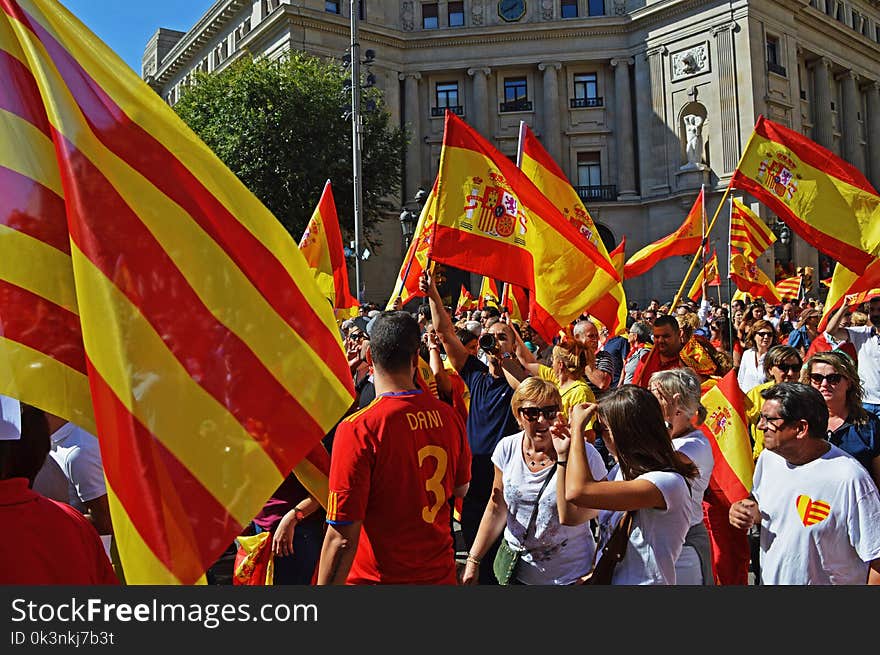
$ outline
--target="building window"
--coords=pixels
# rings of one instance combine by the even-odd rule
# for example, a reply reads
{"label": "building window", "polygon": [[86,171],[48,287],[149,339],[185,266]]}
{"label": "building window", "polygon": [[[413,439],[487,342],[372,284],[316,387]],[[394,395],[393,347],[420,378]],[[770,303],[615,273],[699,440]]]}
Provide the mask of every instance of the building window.
{"label": "building window", "polygon": [[578,4],[577,0],[561,0],[560,6],[561,16],[562,19],[571,18],[576,18],[578,15]]}
{"label": "building window", "polygon": [[336,1],[325,0],[325,11],[329,13],[340,14],[340,2]]}
{"label": "building window", "polygon": [[603,99],[598,94],[597,73],[586,73],[574,75],[574,97],[571,101],[571,108],[599,107],[603,105]]}
{"label": "building window", "polygon": [[358,5],[358,16],[359,20],[366,20],[366,11],[365,4],[364,0],[359,0]]}
{"label": "building window", "polygon": [[605,15],[605,4],[604,0],[588,0],[588,16],[600,16]]}
{"label": "building window", "polygon": [[435,88],[435,97],[436,103],[431,112],[432,117],[443,117],[447,109],[458,115],[463,115],[463,108],[460,103],[458,82],[437,82]]}
{"label": "building window", "polygon": [[784,76],[787,75],[786,68],[780,64],[781,55],[779,39],[776,36],[766,36],[766,49],[767,65],[768,71]]}
{"label": "building window", "polygon": [[527,81],[525,77],[518,77],[504,79],[504,102],[501,103],[500,112],[532,111],[532,104],[527,98]]}
{"label": "building window", "polygon": [[459,27],[464,26],[464,1],[448,2],[448,23],[449,27]]}
{"label": "building window", "polygon": [[438,3],[425,3],[421,5],[422,11],[422,24],[424,29],[436,29],[439,27],[438,10]]}
{"label": "building window", "polygon": [[577,155],[577,164],[578,186],[587,187],[600,187],[602,183],[601,166],[599,153],[593,152],[579,152]]}

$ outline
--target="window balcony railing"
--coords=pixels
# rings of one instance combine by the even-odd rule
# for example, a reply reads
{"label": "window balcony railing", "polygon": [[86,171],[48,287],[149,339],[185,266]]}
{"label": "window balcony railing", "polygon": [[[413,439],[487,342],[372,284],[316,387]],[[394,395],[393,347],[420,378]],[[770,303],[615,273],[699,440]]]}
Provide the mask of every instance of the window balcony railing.
{"label": "window balcony railing", "polygon": [[785,67],[773,62],[767,62],[768,71],[769,71],[777,74],[784,77],[787,77],[787,72]]}
{"label": "window balcony railing", "polygon": [[570,108],[574,109],[579,108],[589,108],[602,107],[604,103],[603,97],[594,97],[590,98],[572,98],[570,101]]}
{"label": "window balcony railing", "polygon": [[445,111],[448,109],[455,114],[460,116],[463,115],[463,106],[459,105],[454,106],[436,107],[431,107],[431,117],[442,117],[445,115]]}
{"label": "window balcony railing", "polygon": [[584,201],[615,201],[617,198],[617,189],[616,185],[595,185],[593,186],[576,186],[575,189],[579,197]]}
{"label": "window balcony railing", "polygon": [[511,112],[532,111],[533,103],[527,100],[516,100],[514,101],[500,103],[500,112]]}

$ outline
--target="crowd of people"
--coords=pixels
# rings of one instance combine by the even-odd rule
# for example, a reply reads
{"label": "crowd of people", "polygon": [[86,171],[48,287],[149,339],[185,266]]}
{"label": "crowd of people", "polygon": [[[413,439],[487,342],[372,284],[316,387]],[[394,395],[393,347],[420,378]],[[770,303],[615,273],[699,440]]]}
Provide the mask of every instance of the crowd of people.
{"label": "crowd of people", "polygon": [[[625,330],[616,335],[586,313],[549,341],[490,298],[481,309],[456,313],[446,306],[429,274],[420,283],[424,299],[416,312],[367,306],[340,327],[356,394],[350,410],[323,441],[330,454],[329,497],[315,499],[291,472],[245,532],[270,532],[276,584],[482,584],[550,585],[597,584],[600,561],[610,577],[604,583],[621,585],[880,584],[880,296],[854,307],[850,296],[821,329],[822,303],[807,299],[771,305],[760,300],[724,302],[685,300],[673,308],[654,299],[643,308],[630,302]],[[0,512],[5,523],[25,532],[48,522],[77,542],[80,576],[47,569],[30,581],[20,567],[4,573],[4,582],[98,583],[124,581],[124,573],[99,535],[112,535],[96,440],[75,426],[24,405],[21,440],[0,442]],[[702,395],[730,372],[742,391],[755,468],[750,495],[730,504],[712,486],[718,451],[700,427],[706,417]]]}

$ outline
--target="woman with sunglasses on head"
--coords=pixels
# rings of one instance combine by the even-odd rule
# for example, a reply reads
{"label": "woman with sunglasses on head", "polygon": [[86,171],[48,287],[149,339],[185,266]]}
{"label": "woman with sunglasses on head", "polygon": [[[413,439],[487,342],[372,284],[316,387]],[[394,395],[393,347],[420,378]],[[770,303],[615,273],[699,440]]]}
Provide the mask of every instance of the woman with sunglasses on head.
{"label": "woman with sunglasses on head", "polygon": [[710,334],[710,343],[717,349],[728,353],[732,355],[731,334],[731,327],[730,320],[725,317],[714,317],[709,324]]}
{"label": "woman with sunglasses on head", "polygon": [[[660,403],[649,390],[633,385],[627,385],[611,391],[596,404],[578,406],[573,409],[570,424],[559,418],[552,427],[553,441],[564,478],[557,481],[559,497],[578,507],[599,509],[600,549],[605,545],[624,510],[635,510],[635,514],[624,557],[617,565],[612,576],[612,585],[677,584],[675,566],[691,523],[690,489],[700,475],[697,466],[676,452],[665,424]],[[604,480],[594,474],[588,463],[585,439],[575,438],[595,416],[594,430],[600,432],[617,463]]]}
{"label": "woman with sunglasses on head", "polygon": [[703,520],[703,501],[714,467],[714,458],[711,445],[701,430],[695,426],[705,419],[706,411],[701,402],[702,391],[700,381],[696,373],[690,367],[653,373],[649,381],[648,388],[659,401],[674,449],[699,468],[699,476],[692,482],[690,492],[690,525],[681,554],[675,564],[677,585],[713,585],[712,554],[708,530]]}
{"label": "woman with sunglasses on head", "polygon": [[[595,554],[595,541],[589,527],[589,520],[598,516],[597,511],[561,501],[563,514],[558,511],[557,486],[551,476],[558,475],[557,457],[549,429],[560,414],[562,403],[559,391],[552,382],[531,376],[523,381],[514,393],[511,402],[511,409],[522,431],[501,439],[491,457],[496,470],[492,492],[466,561],[462,584],[477,584],[481,559],[502,532],[511,550],[523,551],[510,582],[514,584],[540,585],[571,584],[584,574]],[[588,442],[583,449],[591,474],[602,479],[608,473],[601,456]],[[530,521],[536,502],[539,506],[534,520]]]}
{"label": "woman with sunglasses on head", "polygon": [[754,387],[766,381],[764,367],[764,360],[770,348],[777,343],[776,330],[769,321],[761,319],[756,321],[751,325],[747,339],[748,348],[743,352],[737,374],[739,385],[743,393],[747,393]]}
{"label": "woman with sunglasses on head", "polygon": [[807,362],[803,381],[819,391],[826,403],[829,412],[828,431],[828,440],[858,460],[868,471],[876,484],[880,487],[880,419],[862,407],[863,390],[855,364],[849,356],[840,351],[828,351],[815,354]]}

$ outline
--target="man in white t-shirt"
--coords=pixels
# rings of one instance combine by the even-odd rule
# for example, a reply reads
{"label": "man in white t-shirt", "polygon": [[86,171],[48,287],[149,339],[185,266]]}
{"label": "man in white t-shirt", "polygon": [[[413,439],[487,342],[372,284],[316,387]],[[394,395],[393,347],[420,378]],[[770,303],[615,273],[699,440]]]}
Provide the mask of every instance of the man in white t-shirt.
{"label": "man in white t-shirt", "polygon": [[757,426],[764,431],[764,448],[756,464],[751,497],[732,504],[729,515],[731,525],[742,530],[760,524],[761,584],[790,585],[826,584],[845,585],[880,584],[880,493],[870,476],[857,460],[825,440],[828,418],[827,406],[818,391],[804,384],[783,382],[760,392],[764,401]]}
{"label": "man in white t-shirt", "polygon": [[99,443],[95,436],[83,429],[54,415],[46,413],[51,431],[51,450],[45,464],[36,477],[33,488],[51,499],[67,503],[82,513],[92,522],[99,534],[108,535],[113,533]]}

